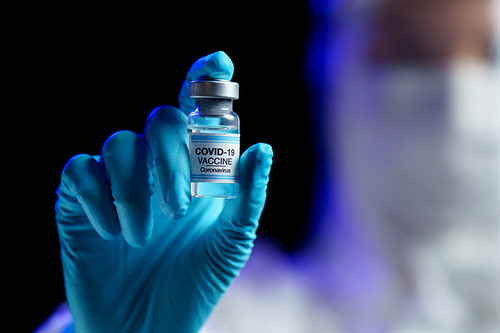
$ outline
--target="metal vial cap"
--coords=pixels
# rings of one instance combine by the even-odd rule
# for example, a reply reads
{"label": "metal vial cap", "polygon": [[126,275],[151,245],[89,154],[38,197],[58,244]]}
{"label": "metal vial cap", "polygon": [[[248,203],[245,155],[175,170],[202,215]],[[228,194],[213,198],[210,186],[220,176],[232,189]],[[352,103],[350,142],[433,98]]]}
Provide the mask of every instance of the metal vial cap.
{"label": "metal vial cap", "polygon": [[227,80],[208,78],[201,78],[190,82],[189,97],[192,98],[209,98],[228,99],[237,100],[239,97],[239,83],[233,82]]}

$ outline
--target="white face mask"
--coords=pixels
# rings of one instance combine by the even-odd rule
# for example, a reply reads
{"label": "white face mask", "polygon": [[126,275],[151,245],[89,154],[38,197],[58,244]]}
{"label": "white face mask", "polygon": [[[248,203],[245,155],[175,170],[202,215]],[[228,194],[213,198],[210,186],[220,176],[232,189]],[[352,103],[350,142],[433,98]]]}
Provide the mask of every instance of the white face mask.
{"label": "white face mask", "polygon": [[500,80],[497,72],[485,64],[473,63],[462,63],[454,66],[447,71],[420,67],[388,67],[369,72],[354,74],[338,96],[337,118],[341,158],[344,171],[348,176],[358,204],[369,214],[376,214],[381,220],[403,225],[413,232],[428,234],[452,224],[469,223],[500,223],[500,126]]}

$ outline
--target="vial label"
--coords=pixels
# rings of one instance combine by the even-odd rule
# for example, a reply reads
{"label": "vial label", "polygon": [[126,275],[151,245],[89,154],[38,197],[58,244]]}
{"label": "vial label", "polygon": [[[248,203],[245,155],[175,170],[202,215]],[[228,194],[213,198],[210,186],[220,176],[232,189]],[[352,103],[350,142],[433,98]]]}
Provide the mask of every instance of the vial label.
{"label": "vial label", "polygon": [[189,142],[191,177],[191,182],[222,183],[238,183],[238,165],[239,157],[240,135],[236,134],[212,133],[189,133],[188,138]]}

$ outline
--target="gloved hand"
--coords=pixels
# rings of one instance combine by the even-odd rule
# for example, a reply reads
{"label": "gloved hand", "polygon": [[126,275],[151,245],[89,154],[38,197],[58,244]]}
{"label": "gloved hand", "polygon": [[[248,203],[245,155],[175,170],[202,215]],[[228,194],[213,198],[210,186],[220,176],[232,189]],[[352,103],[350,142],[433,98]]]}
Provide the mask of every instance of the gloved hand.
{"label": "gloved hand", "polygon": [[66,293],[76,332],[197,332],[250,256],[265,198],[272,157],[272,148],[265,144],[255,144],[240,157],[240,191],[237,199],[190,198],[190,172],[187,142],[187,114],[194,109],[194,102],[188,98],[189,81],[204,77],[231,79],[234,65],[224,52],[217,52],[195,62],[188,73],[179,95],[180,110],[171,106],[159,107],[150,114],[142,134],[125,131],[115,133],[104,143],[100,156],[78,155],[72,158],[63,169],[55,211],[60,240]]}

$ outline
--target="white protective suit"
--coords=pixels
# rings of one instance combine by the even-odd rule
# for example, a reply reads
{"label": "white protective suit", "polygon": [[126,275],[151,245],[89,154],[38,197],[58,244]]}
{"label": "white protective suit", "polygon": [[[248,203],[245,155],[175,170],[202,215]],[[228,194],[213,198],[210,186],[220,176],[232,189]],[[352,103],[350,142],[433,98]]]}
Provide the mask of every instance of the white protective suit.
{"label": "white protective suit", "polygon": [[[417,66],[380,68],[375,71],[363,65],[362,55],[371,28],[368,20],[350,24],[339,34],[326,41],[326,52],[331,56],[324,69],[330,79],[324,87],[326,99],[324,112],[329,160],[337,162],[326,179],[333,194],[318,223],[318,230],[310,248],[297,258],[289,258],[263,240],[257,240],[252,256],[240,276],[226,294],[205,326],[203,331],[220,333],[273,332],[301,333],[310,332],[352,333],[377,332],[417,333],[446,332],[500,333],[500,72],[493,65],[474,60],[466,60],[451,64],[448,69],[439,71]],[[499,1],[495,0],[495,10],[499,13]]]}

